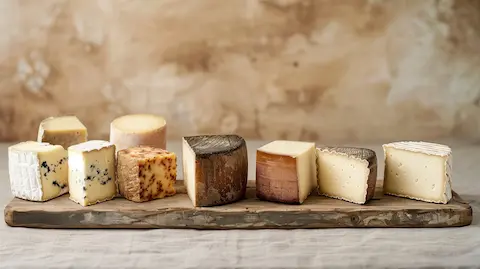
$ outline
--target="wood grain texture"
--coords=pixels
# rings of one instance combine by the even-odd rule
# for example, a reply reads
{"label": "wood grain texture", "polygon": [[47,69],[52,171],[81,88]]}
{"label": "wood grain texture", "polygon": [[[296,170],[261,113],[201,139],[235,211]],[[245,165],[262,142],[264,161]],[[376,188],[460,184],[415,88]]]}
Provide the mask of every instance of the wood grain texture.
{"label": "wood grain texture", "polygon": [[294,157],[269,153],[257,150],[256,157],[256,195],[259,199],[267,201],[284,203],[287,204],[300,204],[300,199],[297,170],[297,161]]}
{"label": "wood grain texture", "polygon": [[255,181],[248,181],[246,198],[236,203],[214,207],[194,208],[187,195],[182,181],[178,180],[176,185],[178,194],[168,198],[142,203],[136,203],[120,198],[84,208],[70,201],[66,195],[44,203],[26,201],[15,198],[5,208],[5,220],[8,225],[13,226],[41,228],[179,228],[202,229],[264,229],[331,228],[342,227],[346,228],[367,227],[450,227],[471,225],[472,220],[472,210],[469,204],[465,202],[456,193],[449,204],[436,204],[383,195],[381,191],[382,181],[378,182],[374,198],[364,206],[312,194],[302,205],[290,205],[261,201],[255,197]]}
{"label": "wood grain texture", "polygon": [[[195,180],[195,190],[188,190],[193,192],[195,196],[195,206],[199,207],[225,205],[245,198],[246,188],[248,176],[248,157],[246,143],[242,137],[235,135],[204,135],[198,136],[183,137],[184,139],[195,155],[195,173],[194,177],[190,177],[187,172],[184,180]],[[184,169],[190,164],[184,164]]]}

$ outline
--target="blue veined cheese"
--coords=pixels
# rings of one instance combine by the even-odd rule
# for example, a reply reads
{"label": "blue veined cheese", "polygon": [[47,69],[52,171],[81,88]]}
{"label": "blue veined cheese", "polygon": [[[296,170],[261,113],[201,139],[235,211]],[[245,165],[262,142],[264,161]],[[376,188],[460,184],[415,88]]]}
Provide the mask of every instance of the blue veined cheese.
{"label": "blue veined cheese", "polygon": [[452,197],[451,179],[452,177],[452,151],[450,147],[444,145],[426,142],[396,142],[383,145],[385,157],[384,192],[386,194],[398,196],[428,202],[448,204]]}
{"label": "blue veined cheese", "polygon": [[67,152],[62,146],[32,141],[27,141],[8,147],[9,173],[11,189],[12,194],[16,197],[32,201],[46,201],[62,195],[68,192],[68,175]]}
{"label": "blue veined cheese", "polygon": [[68,148],[69,186],[70,199],[75,202],[83,206],[91,205],[113,199],[117,193],[117,189],[115,175],[115,146],[108,141],[96,140],[86,142],[75,145]]}

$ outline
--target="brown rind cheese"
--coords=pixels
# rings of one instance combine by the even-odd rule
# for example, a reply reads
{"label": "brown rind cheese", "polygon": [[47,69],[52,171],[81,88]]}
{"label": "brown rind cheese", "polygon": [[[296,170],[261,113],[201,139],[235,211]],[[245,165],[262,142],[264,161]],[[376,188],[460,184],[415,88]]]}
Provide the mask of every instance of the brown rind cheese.
{"label": "brown rind cheese", "polygon": [[222,205],[234,202],[244,198],[245,196],[248,173],[248,161],[246,144],[244,139],[236,135],[206,135],[204,136],[192,136],[183,138],[183,154],[184,180],[186,188],[193,205],[197,207]]}
{"label": "brown rind cheese", "polygon": [[285,156],[267,153],[261,151],[257,151],[256,156],[256,195],[259,199],[268,201],[285,203],[288,204],[300,204],[299,196],[298,179],[296,167],[297,165],[296,159],[290,156]]}
{"label": "brown rind cheese", "polygon": [[277,140],[269,143],[257,149],[256,158],[256,194],[259,199],[274,202],[289,204],[302,204],[317,186],[315,144],[311,142],[297,141]]}
{"label": "brown rind cheese", "polygon": [[136,202],[144,202],[175,195],[176,191],[174,187],[176,180],[176,154],[165,150],[146,146],[139,146],[118,151],[117,156],[117,178],[119,194],[129,200]]}

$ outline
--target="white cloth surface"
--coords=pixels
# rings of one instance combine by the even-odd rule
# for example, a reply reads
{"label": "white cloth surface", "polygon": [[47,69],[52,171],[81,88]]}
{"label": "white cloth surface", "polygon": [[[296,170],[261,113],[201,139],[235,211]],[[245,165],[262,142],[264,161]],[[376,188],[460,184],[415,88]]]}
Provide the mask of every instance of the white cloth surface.
{"label": "white cloth surface", "polygon": [[[472,225],[460,228],[398,229],[389,228],[379,229],[326,229],[304,230],[242,230],[208,231],[162,229],[150,230],[110,230],[106,229],[76,230],[13,228],[6,225],[2,214],[0,224],[0,268],[428,268],[480,268],[480,145],[472,146],[458,143],[453,145],[453,187],[474,209],[474,219]],[[3,153],[0,158],[0,204],[3,208],[12,198],[9,187],[7,156],[7,144],[0,144],[0,149]],[[255,163],[255,149],[264,143],[258,142],[248,142],[250,170],[250,178],[254,179]],[[370,147],[376,151],[379,162],[379,174],[383,173],[383,154],[381,146],[357,145]],[[181,158],[180,143],[172,142],[167,146]],[[179,179],[181,176],[181,162],[179,162]]]}

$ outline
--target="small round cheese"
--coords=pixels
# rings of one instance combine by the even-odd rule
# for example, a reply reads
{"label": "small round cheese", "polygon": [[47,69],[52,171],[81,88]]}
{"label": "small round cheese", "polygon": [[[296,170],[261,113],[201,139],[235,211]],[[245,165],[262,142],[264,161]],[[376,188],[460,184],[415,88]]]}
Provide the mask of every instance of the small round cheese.
{"label": "small round cheese", "polygon": [[110,142],[115,144],[117,151],[131,147],[142,146],[149,146],[157,148],[166,149],[166,120],[162,117],[149,114],[134,114],[130,115],[126,115],[113,120],[110,126]]}

